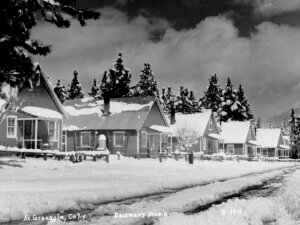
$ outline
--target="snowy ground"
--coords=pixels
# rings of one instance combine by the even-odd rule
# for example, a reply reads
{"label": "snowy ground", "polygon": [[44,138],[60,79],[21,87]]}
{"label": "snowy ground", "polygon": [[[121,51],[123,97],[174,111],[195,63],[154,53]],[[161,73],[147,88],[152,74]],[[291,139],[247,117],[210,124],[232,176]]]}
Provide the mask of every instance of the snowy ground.
{"label": "snowy ground", "polygon": [[[29,216],[55,212],[60,212],[68,210],[95,209],[95,213],[100,212],[95,205],[106,202],[161,192],[170,189],[176,189],[198,185],[226,179],[239,177],[247,174],[273,170],[280,168],[294,166],[294,163],[238,162],[219,162],[195,161],[194,165],[187,164],[183,159],[177,162],[170,159],[160,164],[157,159],[144,159],[138,160],[127,158],[122,158],[119,162],[114,155],[108,164],[101,159],[96,162],[88,161],[81,163],[73,164],[68,161],[56,161],[52,160],[44,161],[40,159],[27,158],[25,162],[19,159],[5,158],[0,158],[0,222],[23,219],[25,215]],[[220,190],[221,184],[214,183],[216,190]],[[170,202],[178,200],[170,199]],[[239,185],[237,183],[230,186]],[[172,220],[173,216],[168,218]]]}
{"label": "snowy ground", "polygon": [[207,225],[230,225],[234,224],[245,225],[265,225],[263,224],[293,225],[300,224],[300,171],[298,170],[290,176],[287,181],[276,195],[268,198],[236,199],[238,198],[232,199],[220,205],[213,206],[208,210],[195,215],[187,216],[181,213],[174,213],[160,219],[156,224],[162,225],[166,225],[170,224],[175,225],[179,224],[190,225],[206,224]]}

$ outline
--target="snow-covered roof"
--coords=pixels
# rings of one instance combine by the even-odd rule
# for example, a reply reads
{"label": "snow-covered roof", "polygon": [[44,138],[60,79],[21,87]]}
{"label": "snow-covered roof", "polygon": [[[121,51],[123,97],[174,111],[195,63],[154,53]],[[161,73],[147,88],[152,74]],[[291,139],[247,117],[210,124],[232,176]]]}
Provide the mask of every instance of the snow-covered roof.
{"label": "snow-covered roof", "polygon": [[47,119],[62,119],[62,114],[59,113],[59,112],[49,109],[38,107],[31,106],[28,106],[21,108],[21,112],[22,111],[29,114],[40,118]]}
{"label": "snow-covered roof", "polygon": [[74,100],[68,100],[64,102],[64,106],[67,113],[69,115],[64,123],[64,130],[92,130],[96,129],[111,130],[123,129],[121,130],[139,130],[143,124],[155,101],[157,101],[155,97],[142,97],[114,98],[110,99],[110,107],[109,112],[111,113],[107,116],[103,115],[104,109],[104,100],[96,100],[90,97]]}
{"label": "snow-covered roof", "polygon": [[248,143],[252,145],[259,146],[260,146],[260,143],[258,141],[254,140],[249,140]]}
{"label": "snow-covered roof", "polygon": [[209,135],[208,133],[208,136],[214,139],[223,140],[223,139],[222,135],[214,133],[210,133]]}
{"label": "snow-covered roof", "polygon": [[261,147],[266,148],[276,148],[279,142],[279,139],[281,134],[281,130],[279,128],[277,129],[264,128],[266,129],[259,128],[261,129],[257,129],[257,139],[261,145]]}
{"label": "snow-covered roof", "polygon": [[221,125],[221,136],[223,137],[224,141],[224,143],[230,143],[235,144],[242,143],[246,143],[248,134],[250,129],[250,121],[241,122],[239,121],[230,121],[226,122],[223,122]]}
{"label": "snow-covered roof", "polygon": [[[175,120],[176,120],[175,124],[171,125],[171,127],[173,131],[173,135],[176,136],[178,135],[178,130],[182,128],[186,128],[195,130],[198,134],[199,137],[203,136],[206,128],[208,124],[210,117],[211,119],[212,112],[211,110],[207,110],[202,112],[190,114],[175,113]],[[170,123],[170,115],[166,115],[169,121]]]}

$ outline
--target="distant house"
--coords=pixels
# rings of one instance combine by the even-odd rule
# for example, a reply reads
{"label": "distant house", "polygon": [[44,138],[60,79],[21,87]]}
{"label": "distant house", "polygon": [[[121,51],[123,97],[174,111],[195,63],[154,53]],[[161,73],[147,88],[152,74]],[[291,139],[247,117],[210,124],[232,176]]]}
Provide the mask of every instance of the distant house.
{"label": "distant house", "polygon": [[[61,150],[62,146],[62,141],[61,137],[64,112],[63,108],[61,104],[48,81],[45,77],[41,72],[39,82],[34,82],[32,90],[26,88],[19,93],[17,101],[6,110],[3,111],[1,115],[0,126],[0,145],[7,148],[14,147],[28,149],[52,149]],[[12,89],[8,84],[6,88]]]}
{"label": "distant house", "polygon": [[284,139],[282,135],[281,129],[272,129],[268,128],[270,129],[257,129],[257,138],[258,142],[261,144],[261,155],[265,157],[271,157],[288,158],[289,156],[290,147],[286,141]]}
{"label": "distant house", "polygon": [[219,150],[219,143],[220,139],[219,130],[217,126],[216,122],[211,110],[204,110],[206,111],[190,114],[175,113],[173,119],[171,114],[167,116],[171,125],[172,132],[173,136],[172,141],[173,150],[177,149],[180,150],[185,150],[180,144],[178,140],[178,136],[179,136],[182,130],[186,129],[196,133],[197,137],[197,141],[188,149],[195,152],[203,152],[204,154],[208,154],[217,153]]}
{"label": "distant house", "polygon": [[100,135],[105,135],[107,147],[110,152],[115,154],[119,152],[127,156],[138,156],[147,157],[152,153],[156,153],[163,148],[170,148],[170,138],[169,125],[163,113],[158,100],[154,97],[141,97],[113,98],[105,100],[96,100],[90,97],[85,99],[69,100],[64,102],[64,106],[67,112],[68,117],[64,125],[66,151],[97,150],[98,144],[98,139]]}
{"label": "distant house", "polygon": [[229,154],[238,155],[247,155],[248,157],[252,157],[256,155],[257,153],[257,148],[259,147],[259,143],[256,141],[255,132],[250,123],[250,121],[241,122],[239,121],[230,121],[226,122],[221,123],[221,135],[224,140],[223,146],[221,146],[225,153]]}

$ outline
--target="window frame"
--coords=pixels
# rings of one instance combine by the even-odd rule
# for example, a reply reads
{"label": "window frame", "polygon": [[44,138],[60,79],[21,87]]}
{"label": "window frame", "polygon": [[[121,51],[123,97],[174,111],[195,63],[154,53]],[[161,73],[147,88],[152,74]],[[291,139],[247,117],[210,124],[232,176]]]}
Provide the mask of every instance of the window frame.
{"label": "window frame", "polygon": [[[81,139],[80,142],[81,140],[80,145],[82,147],[92,147],[90,146],[91,142],[91,132],[89,131],[83,131],[82,133],[81,131],[80,137],[81,135]],[[89,144],[87,145],[83,145],[83,134],[89,134]]]}
{"label": "window frame", "polygon": [[143,131],[142,134],[142,147],[147,147],[148,141],[147,140],[147,136],[148,136],[146,131]]}
{"label": "window frame", "polygon": [[[228,153],[233,154],[234,154],[234,149],[235,151],[234,144],[228,144],[226,149]],[[229,147],[232,147],[232,152],[231,149]]]}
{"label": "window frame", "polygon": [[[17,138],[17,116],[14,116],[11,115],[6,117],[7,119],[7,125],[6,134],[7,138]],[[9,128],[12,128],[12,126],[9,126],[9,119],[14,119],[14,125],[13,127],[14,131],[12,135],[7,132],[9,132]]]}
{"label": "window frame", "polygon": [[[114,147],[124,147],[125,133],[124,131],[114,131]],[[122,134],[122,145],[117,145],[116,142],[116,134]]]}
{"label": "window frame", "polygon": [[53,139],[50,139],[50,140],[54,141],[58,141],[58,132],[57,125],[57,121],[50,120],[49,119],[47,123],[48,127],[48,134],[49,138],[50,138],[50,123],[53,122],[54,124],[54,134]]}
{"label": "window frame", "polygon": [[203,151],[206,151],[207,149],[207,139],[205,138],[204,137],[202,141],[203,143]]}

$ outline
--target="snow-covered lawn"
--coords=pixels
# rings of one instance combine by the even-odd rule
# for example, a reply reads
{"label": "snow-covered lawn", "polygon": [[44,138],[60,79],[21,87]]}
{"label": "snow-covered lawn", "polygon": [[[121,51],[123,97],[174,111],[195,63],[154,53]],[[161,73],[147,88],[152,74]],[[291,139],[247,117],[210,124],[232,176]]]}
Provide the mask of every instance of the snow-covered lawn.
{"label": "snow-covered lawn", "polygon": [[195,161],[195,165],[189,165],[182,159],[181,161],[169,160],[159,163],[157,159],[144,159],[138,160],[127,158],[122,158],[119,162],[116,158],[116,156],[112,156],[109,164],[105,163],[103,159],[96,162],[88,161],[81,163],[74,164],[68,161],[58,161],[52,160],[44,161],[41,159],[27,158],[25,162],[19,159],[13,158],[0,158],[0,222],[21,219],[26,215],[40,215],[51,212],[70,210],[77,210],[96,207],[93,205],[115,200],[155,193],[170,189],[187,187],[241,176],[251,173],[261,172],[286,167],[294,166],[294,163],[239,162],[219,162]]}
{"label": "snow-covered lawn", "polygon": [[166,217],[160,218],[157,224],[162,225],[166,225],[170,224],[175,225],[179,224],[190,225],[206,224],[207,225],[230,225],[234,224],[245,225],[265,225],[263,224],[293,225],[300,224],[300,171],[298,170],[290,176],[277,195],[269,198],[254,198],[246,200],[247,199],[232,199],[222,204],[214,206],[208,210],[194,215],[188,216],[181,213],[173,213]]}

